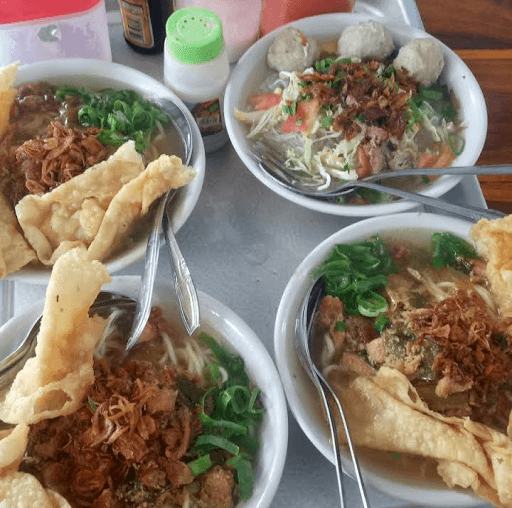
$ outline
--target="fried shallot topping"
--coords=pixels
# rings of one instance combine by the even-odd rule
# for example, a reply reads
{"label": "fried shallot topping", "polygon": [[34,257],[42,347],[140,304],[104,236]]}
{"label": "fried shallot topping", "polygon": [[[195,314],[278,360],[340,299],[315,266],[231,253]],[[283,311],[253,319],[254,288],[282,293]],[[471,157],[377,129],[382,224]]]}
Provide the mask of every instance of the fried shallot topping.
{"label": "fried shallot topping", "polygon": [[102,130],[93,126],[85,129],[77,128],[67,128],[58,121],[50,122],[46,136],[24,142],[15,152],[16,161],[25,176],[26,187],[29,193],[38,194],[50,191],[59,185],[82,173],[86,169],[106,159],[109,153],[108,149],[95,136]]}
{"label": "fried shallot topping", "polygon": [[202,430],[198,408],[190,408],[180,394],[179,381],[188,374],[172,366],[155,366],[148,362],[132,360],[122,367],[110,367],[106,360],[95,360],[95,382],[81,408],[71,415],[43,421],[31,427],[28,449],[20,469],[34,474],[44,486],[55,490],[65,497],[74,508],[82,507],[105,508],[185,506],[192,495],[197,506],[215,506],[219,508],[232,508],[234,480],[232,470],[217,465],[197,480],[186,463],[188,450]]}
{"label": "fried shallot topping", "polygon": [[452,297],[447,298],[431,308],[425,308],[409,312],[413,331],[418,333],[417,344],[426,339],[434,342],[440,346],[432,366],[433,370],[438,372],[441,378],[437,384],[436,393],[439,397],[445,397],[453,393],[471,390],[473,406],[477,407],[481,404],[488,404],[492,400],[497,398],[501,386],[509,381],[512,364],[508,335],[504,331],[504,324],[490,314],[484,300],[474,291],[457,290]]}
{"label": "fried shallot topping", "polygon": [[334,118],[333,128],[337,131],[342,131],[346,139],[351,139],[362,131],[358,122],[363,122],[381,128],[387,133],[387,137],[401,137],[407,125],[407,119],[404,112],[407,107],[407,101],[416,94],[417,83],[405,74],[398,74],[398,82],[392,72],[388,78],[377,71],[383,67],[381,62],[374,60],[369,62],[353,63],[340,62],[331,64],[329,73],[324,74],[317,72],[310,74],[302,74],[301,78],[305,83],[302,93],[306,94],[310,93],[312,97],[319,100],[321,106],[334,106],[339,104],[343,105],[343,112]]}

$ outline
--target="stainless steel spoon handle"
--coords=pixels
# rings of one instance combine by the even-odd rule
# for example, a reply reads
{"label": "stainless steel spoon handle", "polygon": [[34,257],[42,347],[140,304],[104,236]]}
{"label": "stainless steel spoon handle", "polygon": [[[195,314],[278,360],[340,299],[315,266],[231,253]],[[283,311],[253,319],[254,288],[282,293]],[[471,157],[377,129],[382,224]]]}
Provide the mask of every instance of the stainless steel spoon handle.
{"label": "stainless steel spoon handle", "polygon": [[173,268],[174,280],[174,287],[178,299],[181,316],[187,332],[190,336],[200,326],[200,314],[198,298],[194,283],[190,272],[173,233],[171,223],[167,213],[163,214],[163,230],[168,249],[170,260]]}
{"label": "stainless steel spoon handle", "polygon": [[394,171],[388,171],[366,177],[363,181],[373,181],[398,177],[428,175],[436,176],[453,175],[497,175],[504,174],[508,175],[512,174],[512,164],[503,164],[501,165],[462,166],[452,166],[440,168],[423,168],[409,169]]}
{"label": "stainless steel spoon handle", "polygon": [[[335,420],[327,396],[327,392],[330,393],[335,403],[342,422],[343,427],[346,435],[350,436],[347,422],[343,408],[337,396],[329,384],[321,374],[314,363],[313,368],[321,386],[321,390],[325,405],[329,412],[329,424],[331,428],[331,432],[333,443],[333,448],[336,459],[336,468],[338,476],[342,474],[341,465],[341,457],[340,446],[337,433]],[[347,443],[351,457],[354,470],[359,489],[363,508],[370,508],[367,494],[357,457],[353,445],[352,440],[348,438]],[[343,492],[340,491],[340,499],[342,499],[342,507],[344,504],[344,499]],[[340,479],[337,484],[341,485],[342,479]]]}
{"label": "stainless steel spoon handle", "polygon": [[321,277],[308,289],[297,316],[295,334],[295,343],[297,354],[307,373],[320,393],[326,410],[330,428],[334,454],[341,508],[345,508],[345,501],[341,455],[335,417],[327,396],[328,392],[334,400],[342,422],[358,485],[363,508],[370,508],[367,494],[364,484],[358,461],[352,441],[344,411],[338,397],[315,364],[310,353],[310,342],[314,328],[314,318],[321,300],[323,283]]}
{"label": "stainless steel spoon handle", "polygon": [[[410,192],[365,181],[354,181],[352,187],[362,187],[383,192],[417,202],[421,204],[446,211],[454,214],[472,219],[473,221],[477,221],[483,218],[491,220],[504,217],[506,214],[498,211],[467,205],[459,205],[421,194]],[[336,193],[327,195],[332,198],[336,196]]]}
{"label": "stainless steel spoon handle", "polygon": [[166,193],[160,200],[154,216],[147,245],[144,267],[139,295],[137,299],[137,304],[132,329],[126,347],[127,351],[131,349],[136,343],[140,337],[149,318],[151,310],[151,303],[153,294],[153,290],[158,264],[160,244],[160,229],[165,209],[166,201],[170,193]]}

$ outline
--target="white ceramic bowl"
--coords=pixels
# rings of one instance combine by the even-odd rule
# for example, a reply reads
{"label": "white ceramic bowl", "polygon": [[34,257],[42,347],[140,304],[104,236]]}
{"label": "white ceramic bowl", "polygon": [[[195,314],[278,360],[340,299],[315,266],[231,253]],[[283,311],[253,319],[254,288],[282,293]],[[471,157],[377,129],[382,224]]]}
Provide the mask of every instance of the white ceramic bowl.
{"label": "white ceramic bowl", "polygon": [[[265,508],[269,507],[277,489],[281,478],[286,456],[288,437],[288,416],[285,396],[277,370],[266,348],[247,324],[232,311],[213,298],[199,291],[199,299],[201,314],[201,330],[212,335],[226,346],[239,354],[244,361],[246,369],[250,377],[261,390],[263,404],[266,410],[261,431],[261,446],[257,459],[255,469],[256,474],[254,492],[249,500],[239,503],[236,508]],[[7,322],[0,330],[0,358],[4,357],[18,345],[42,311],[45,303],[41,301]],[[174,298],[168,296],[175,294],[171,283],[157,283],[154,290],[153,304],[159,305],[167,316],[179,316],[179,312]],[[135,297],[140,287],[140,278],[135,276],[117,276],[105,288]]]}
{"label": "white ceramic bowl", "polygon": [[[447,231],[468,239],[471,223],[460,219],[419,212],[407,213],[366,219],[340,230],[319,244],[298,266],[284,290],[277,312],[274,333],[274,342],[276,362],[291,410],[302,429],[317,449],[330,461],[334,464],[334,459],[328,426],[319,408],[320,398],[310,379],[303,369],[295,352],[293,341],[296,317],[302,300],[311,281],[310,272],[321,263],[336,244],[356,242],[385,231],[408,230]],[[415,504],[444,507],[465,507],[483,504],[483,500],[470,493],[448,489],[440,480],[438,484],[409,480],[405,481],[394,476],[393,471],[388,469],[379,469],[362,461],[361,465],[366,483],[388,494]],[[343,452],[344,469],[354,476],[348,453]]]}
{"label": "white ceramic bowl", "polygon": [[[240,158],[255,177],[272,190],[284,198],[310,209],[329,214],[345,216],[372,216],[408,210],[418,205],[410,201],[400,200],[391,203],[362,205],[344,205],[326,202],[303,196],[287,189],[272,180],[265,171],[261,170],[256,162],[250,154],[250,143],[246,136],[248,129],[234,117],[234,108],[246,110],[249,97],[253,94],[270,70],[266,62],[266,55],[275,35],[281,28],[264,36],[244,54],[233,71],[225,92],[224,112],[227,129],[232,143]],[[474,76],[464,62],[452,51],[443,43],[445,66],[440,78],[455,93],[461,104],[460,114],[466,127],[465,134],[466,143],[462,154],[455,159],[453,166],[471,166],[475,164],[483,148],[487,132],[487,110],[483,94]],[[313,36],[324,39],[337,39],[344,28],[369,19],[385,24],[392,35],[396,46],[400,47],[412,39],[431,36],[422,31],[411,26],[387,23],[383,19],[361,14],[336,13],[305,18],[289,24],[299,29],[307,36]],[[442,195],[451,189],[460,181],[461,177],[445,175],[437,180],[422,192],[427,195],[437,197]]]}
{"label": "white ceramic bowl", "polygon": [[[174,233],[178,231],[185,222],[197,203],[203,184],[205,168],[205,154],[203,142],[198,128],[190,112],[180,99],[159,81],[135,69],[116,63],[90,59],[62,59],[19,66],[15,87],[27,82],[46,81],[52,84],[66,84],[97,89],[112,87],[118,89],[132,89],[149,98],[153,96],[168,99],[175,103],[189,119],[193,129],[193,151],[190,164],[197,172],[196,178],[186,186],[178,191],[173,201],[173,212],[172,221]],[[142,259],[145,255],[147,240],[147,236],[139,238],[130,250],[122,251],[111,258],[105,263],[110,273],[114,273]],[[12,279],[33,283],[48,283],[51,268],[40,266],[27,266],[9,277]]]}

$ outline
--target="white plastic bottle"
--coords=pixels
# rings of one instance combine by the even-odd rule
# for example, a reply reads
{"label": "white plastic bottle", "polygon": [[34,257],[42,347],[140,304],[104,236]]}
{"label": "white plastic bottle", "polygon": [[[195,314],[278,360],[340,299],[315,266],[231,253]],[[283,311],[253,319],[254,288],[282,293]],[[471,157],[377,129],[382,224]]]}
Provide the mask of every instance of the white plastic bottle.
{"label": "white plastic bottle", "polygon": [[187,105],[199,126],[207,153],[219,149],[229,140],[222,114],[224,92],[229,76],[230,68],[224,42],[221,21],[212,11],[199,7],[179,9],[168,18],[166,25],[166,39],[164,47],[164,83]]}

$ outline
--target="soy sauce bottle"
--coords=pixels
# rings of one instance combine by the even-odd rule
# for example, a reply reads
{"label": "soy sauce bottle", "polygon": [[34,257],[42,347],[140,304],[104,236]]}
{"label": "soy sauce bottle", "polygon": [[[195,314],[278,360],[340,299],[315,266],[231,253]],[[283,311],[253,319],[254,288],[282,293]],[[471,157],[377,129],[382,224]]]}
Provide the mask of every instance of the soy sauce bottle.
{"label": "soy sauce bottle", "polygon": [[165,30],[165,23],[173,11],[173,0],[119,0],[119,4],[122,16],[125,40],[130,47],[139,53],[148,54],[157,54],[162,52],[166,35]]}

